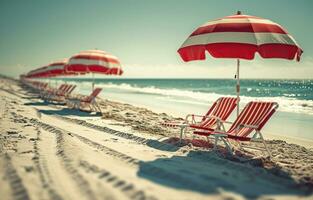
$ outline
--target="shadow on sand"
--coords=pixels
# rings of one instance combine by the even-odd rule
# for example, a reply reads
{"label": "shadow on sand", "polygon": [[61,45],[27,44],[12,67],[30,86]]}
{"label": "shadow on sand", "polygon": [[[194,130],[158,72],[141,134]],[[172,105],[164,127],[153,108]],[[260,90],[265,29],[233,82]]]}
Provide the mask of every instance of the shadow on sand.
{"label": "shadow on sand", "polygon": [[83,117],[94,117],[98,116],[99,117],[103,115],[100,113],[90,112],[78,110],[76,109],[64,108],[60,110],[40,110],[38,111],[44,114],[50,115],[54,115],[67,116],[71,115]]}
{"label": "shadow on sand", "polygon": [[57,105],[66,105],[63,103],[52,102],[44,101],[37,101],[39,102],[34,102],[24,103],[24,105],[29,106],[42,106]]}
{"label": "shadow on sand", "polygon": [[178,189],[189,190],[206,194],[218,194],[221,190],[236,193],[250,199],[254,199],[264,195],[308,195],[307,191],[299,187],[293,178],[276,166],[271,169],[267,169],[259,167],[254,167],[249,164],[245,163],[236,162],[220,157],[215,153],[211,151],[191,151],[185,156],[174,156],[170,158],[159,158],[153,161],[139,163],[139,170],[137,173],[138,176],[162,185]]}
{"label": "shadow on sand", "polygon": [[213,148],[214,145],[212,143],[199,139],[184,139],[180,142],[179,138],[177,137],[172,137],[168,138],[164,138],[166,139],[161,138],[158,140],[148,140],[148,142],[146,143],[149,147],[163,151],[175,152],[179,150],[180,148],[185,146],[187,145],[191,145],[196,147],[207,148]]}
{"label": "shadow on sand", "polygon": [[149,139],[146,144],[148,146],[152,148],[157,149],[163,151],[174,152],[178,151],[181,147],[185,146],[187,144],[179,144],[179,139],[177,138],[168,138],[164,140],[158,139],[160,140],[155,140]]}

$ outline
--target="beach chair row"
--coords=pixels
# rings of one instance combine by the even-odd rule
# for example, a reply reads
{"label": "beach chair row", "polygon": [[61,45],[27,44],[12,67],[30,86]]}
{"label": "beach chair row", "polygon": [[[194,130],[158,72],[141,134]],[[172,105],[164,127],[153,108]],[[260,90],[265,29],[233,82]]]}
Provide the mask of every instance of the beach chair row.
{"label": "beach chair row", "polygon": [[[48,102],[53,102],[62,103],[66,104],[69,108],[76,109],[93,112],[102,112],[100,107],[96,100],[96,98],[100,93],[102,90],[102,88],[95,88],[91,94],[87,96],[86,95],[72,94],[76,87],[76,85],[66,84],[62,84],[57,88],[49,87],[47,83],[36,81],[24,81],[23,83],[30,87],[34,91],[39,94],[40,97],[44,100]],[[87,110],[85,109],[88,108]]]}
{"label": "beach chair row", "polygon": [[[205,115],[199,115],[191,114],[187,115],[184,121],[173,121],[161,123],[163,126],[170,127],[180,127],[180,143],[185,135],[185,139],[187,130],[191,130],[193,138],[197,136],[206,137],[209,142],[209,139],[214,139],[214,149],[217,149],[218,142],[222,142],[225,146],[229,153],[233,154],[235,147],[244,148],[251,148],[267,152],[270,157],[271,153],[261,132],[262,129],[278,108],[278,104],[274,102],[251,101],[246,105],[233,122],[228,121],[228,119],[237,106],[237,98],[231,97],[221,97],[214,102]],[[89,107],[88,111],[102,112],[100,107],[96,101],[96,98],[102,90],[101,88],[95,88],[89,96],[79,95],[72,95],[73,90],[77,87],[74,85],[64,84],[60,85],[57,89],[49,87],[48,84],[36,81],[34,81],[25,83],[39,93],[40,97],[47,101],[54,102],[56,101],[65,103],[69,108],[78,109],[83,109]],[[243,145],[244,142],[259,142],[263,144],[263,147],[255,147]],[[228,123],[229,127],[226,131],[225,125]]]}
{"label": "beach chair row", "polygon": [[[202,116],[193,114],[188,114],[183,122],[166,122],[161,124],[167,127],[180,127],[180,142],[182,142],[183,134],[186,138],[186,131],[188,128],[191,130],[193,137],[198,136],[206,137],[208,141],[210,138],[214,139],[214,149],[217,149],[217,145],[219,141],[224,144],[229,153],[233,154],[234,148],[233,146],[237,146],[241,149],[246,148],[250,148],[265,151],[271,156],[270,150],[267,146],[263,136],[261,130],[278,108],[278,104],[275,102],[270,102],[252,101],[247,104],[236,118],[234,122],[226,121],[237,106],[237,98],[229,97],[222,97],[215,101],[206,114]],[[241,142],[261,142],[264,146],[259,148],[250,146],[243,146]],[[226,131],[225,124],[229,124],[230,126]]]}

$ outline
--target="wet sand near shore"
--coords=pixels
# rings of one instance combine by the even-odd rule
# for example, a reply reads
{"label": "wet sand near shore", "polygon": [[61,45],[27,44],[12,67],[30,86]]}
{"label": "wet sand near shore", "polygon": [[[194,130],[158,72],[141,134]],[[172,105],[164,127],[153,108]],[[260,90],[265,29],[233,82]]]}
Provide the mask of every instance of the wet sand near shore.
{"label": "wet sand near shore", "polygon": [[73,110],[59,104],[46,103],[21,85],[18,81],[0,77],[0,186],[0,195],[6,199],[299,199],[311,199],[313,190],[313,152],[310,142],[304,141],[304,146],[300,145],[301,141],[296,144],[292,144],[292,139],[288,139],[288,143],[281,139],[275,138],[267,141],[272,154],[272,159],[267,158],[260,152],[247,150],[243,151],[236,151],[236,156],[231,156],[226,153],[222,144],[218,152],[212,150],[212,144],[198,138],[187,145],[177,145],[173,141],[178,139],[172,137],[179,133],[179,129],[168,129],[159,124],[166,120],[178,120],[165,113],[156,113],[144,108],[102,99],[97,99],[103,111],[103,115]]}

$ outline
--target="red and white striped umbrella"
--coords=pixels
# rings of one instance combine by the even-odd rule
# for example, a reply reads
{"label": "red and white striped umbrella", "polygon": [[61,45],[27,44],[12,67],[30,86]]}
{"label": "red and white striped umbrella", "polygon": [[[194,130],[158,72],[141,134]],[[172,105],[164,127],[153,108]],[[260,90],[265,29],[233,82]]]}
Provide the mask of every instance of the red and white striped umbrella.
{"label": "red and white striped umbrella", "polygon": [[70,72],[66,72],[65,69],[65,65],[67,64],[67,60],[65,59],[63,60],[51,63],[49,65],[38,68],[29,72],[26,76],[30,78],[46,78],[60,76],[68,75],[72,75],[74,73]]}
{"label": "red and white striped umbrella", "polygon": [[205,60],[205,51],[209,52],[212,57],[219,58],[231,58],[246,59],[250,60],[254,58],[255,53],[258,52],[262,58],[280,58],[292,60],[296,56],[299,61],[302,51],[302,50],[291,35],[280,25],[269,20],[253,16],[237,14],[208,22],[196,29],[182,45],[178,51],[184,61],[199,60]]}
{"label": "red and white striped umbrella", "polygon": [[70,58],[68,63],[66,67],[66,71],[70,72],[83,73],[97,73],[109,75],[121,75],[123,72],[121,68],[121,65],[117,57],[114,56],[110,54],[100,50],[87,50],[75,55]]}
{"label": "red and white striped umbrella", "polygon": [[26,74],[26,77],[29,78],[40,78],[49,77],[48,68],[47,66],[43,66],[43,67],[38,68],[34,70],[32,70]]}
{"label": "red and white striped umbrella", "polygon": [[66,71],[69,72],[73,72],[82,74],[91,73],[92,73],[93,77],[92,85],[92,89],[94,89],[94,73],[109,75],[122,75],[123,71],[122,71],[120,62],[119,62],[118,58],[104,51],[100,50],[87,50],[75,55],[70,58],[68,63],[66,66]]}
{"label": "red and white striped umbrella", "polygon": [[62,60],[50,63],[47,67],[47,70],[51,77],[52,76],[59,76],[70,75],[74,73],[67,73],[65,70],[65,65],[66,65],[68,60],[66,59],[64,59]]}
{"label": "red and white striped umbrella", "polygon": [[[240,90],[239,75],[239,59],[243,59],[252,60],[254,57],[257,51],[262,58],[279,58],[292,60],[296,57],[298,62],[303,51],[290,34],[280,25],[269,20],[258,17],[246,15],[241,15],[241,11],[238,11],[237,15],[229,16],[223,18],[208,22],[196,29],[181,46],[178,51],[182,59],[186,62],[194,60],[203,60],[206,58],[205,53],[206,51],[212,56],[216,58],[237,58],[237,90],[238,106],[239,104],[239,94]],[[237,109],[237,114],[239,111],[239,106]]]}

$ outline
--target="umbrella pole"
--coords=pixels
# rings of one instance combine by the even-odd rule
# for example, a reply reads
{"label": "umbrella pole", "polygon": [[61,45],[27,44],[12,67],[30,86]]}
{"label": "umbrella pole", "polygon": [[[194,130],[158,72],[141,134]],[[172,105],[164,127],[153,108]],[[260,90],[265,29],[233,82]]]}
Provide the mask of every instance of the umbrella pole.
{"label": "umbrella pole", "polygon": [[241,60],[237,59],[237,71],[236,75],[237,81],[236,89],[237,97],[237,118],[239,114],[239,108],[240,96],[239,98],[240,92],[240,79],[239,75],[240,61]]}
{"label": "umbrella pole", "polygon": [[92,73],[92,92],[94,89],[94,73]]}

